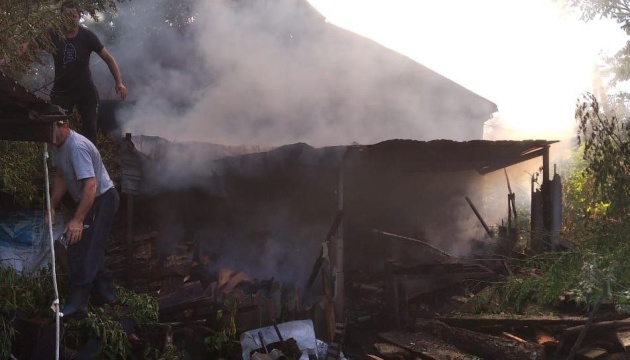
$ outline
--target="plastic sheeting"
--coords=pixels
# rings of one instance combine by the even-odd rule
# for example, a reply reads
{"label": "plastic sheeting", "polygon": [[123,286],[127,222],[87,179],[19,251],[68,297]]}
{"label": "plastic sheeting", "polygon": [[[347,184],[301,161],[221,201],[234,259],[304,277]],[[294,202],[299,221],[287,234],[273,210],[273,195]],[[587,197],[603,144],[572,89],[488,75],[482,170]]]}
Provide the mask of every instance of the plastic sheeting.
{"label": "plastic sheeting", "polygon": [[[0,211],[0,266],[9,266],[20,272],[35,272],[50,264],[50,243],[44,222],[44,216],[42,211]],[[53,236],[56,238],[61,235],[63,228],[63,222],[61,216],[57,216],[53,228]]]}
{"label": "plastic sheeting", "polygon": [[[296,340],[297,345],[303,353],[299,360],[308,360],[310,355],[317,355],[317,344],[313,324],[311,320],[297,320],[278,324],[278,328],[284,339],[292,338]],[[255,350],[261,349],[262,347],[258,333],[262,331],[263,337],[268,344],[280,341],[280,340],[273,326],[269,326],[263,328],[247,331],[242,334],[240,340],[243,360],[250,360],[250,353]]]}

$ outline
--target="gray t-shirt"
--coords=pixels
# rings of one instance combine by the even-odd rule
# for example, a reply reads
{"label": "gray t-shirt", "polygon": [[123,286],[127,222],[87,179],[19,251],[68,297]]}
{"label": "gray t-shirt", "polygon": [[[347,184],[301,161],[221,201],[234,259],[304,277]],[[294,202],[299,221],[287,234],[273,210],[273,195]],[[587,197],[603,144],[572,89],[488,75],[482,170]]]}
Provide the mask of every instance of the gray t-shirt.
{"label": "gray t-shirt", "polygon": [[76,202],[80,202],[82,191],[82,187],[81,180],[94,177],[97,183],[96,196],[101,195],[114,186],[113,182],[103,164],[101,156],[94,144],[82,135],[71,130],[69,135],[61,146],[57,147],[56,152],[54,152],[54,161],[57,166],[57,171],[60,171],[66,183],[67,189],[71,196]]}

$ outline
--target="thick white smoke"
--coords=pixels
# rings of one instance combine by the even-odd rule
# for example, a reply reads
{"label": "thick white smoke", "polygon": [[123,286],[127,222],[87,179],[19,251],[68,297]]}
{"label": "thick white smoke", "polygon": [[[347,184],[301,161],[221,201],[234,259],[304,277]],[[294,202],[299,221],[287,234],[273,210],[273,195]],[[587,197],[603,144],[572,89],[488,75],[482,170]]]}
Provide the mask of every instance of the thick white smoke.
{"label": "thick white smoke", "polygon": [[[411,60],[369,40],[327,23],[305,0],[196,2],[192,4],[192,23],[186,26],[154,29],[152,24],[164,24],[162,8],[147,0],[136,0],[120,5],[120,15],[115,21],[121,33],[110,49],[117,58],[129,85],[129,100],[136,102],[119,115],[125,131],[135,134],[155,135],[171,139],[205,141],[228,145],[278,145],[303,142],[316,146],[375,142],[396,138],[427,140],[435,138],[469,139],[481,137],[481,123],[491,115],[492,110],[484,109],[478,114],[471,110],[469,97],[476,96],[462,89],[455,91],[443,90],[444,84],[457,88],[454,84]],[[444,125],[450,121],[473,122],[480,128],[478,134],[457,126]]]}

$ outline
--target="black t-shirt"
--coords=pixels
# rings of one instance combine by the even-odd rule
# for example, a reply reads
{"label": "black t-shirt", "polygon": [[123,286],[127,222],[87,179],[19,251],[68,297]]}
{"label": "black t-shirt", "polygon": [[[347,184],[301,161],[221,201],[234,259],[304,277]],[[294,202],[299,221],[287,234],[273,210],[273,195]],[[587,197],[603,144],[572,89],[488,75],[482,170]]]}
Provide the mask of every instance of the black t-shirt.
{"label": "black t-shirt", "polygon": [[98,37],[91,31],[80,26],[77,36],[73,38],[68,38],[52,35],[51,38],[56,48],[53,56],[55,67],[55,78],[53,91],[61,93],[71,91],[80,91],[87,86],[92,84],[91,71],[90,73],[89,62],[91,52],[100,52],[104,47]]}

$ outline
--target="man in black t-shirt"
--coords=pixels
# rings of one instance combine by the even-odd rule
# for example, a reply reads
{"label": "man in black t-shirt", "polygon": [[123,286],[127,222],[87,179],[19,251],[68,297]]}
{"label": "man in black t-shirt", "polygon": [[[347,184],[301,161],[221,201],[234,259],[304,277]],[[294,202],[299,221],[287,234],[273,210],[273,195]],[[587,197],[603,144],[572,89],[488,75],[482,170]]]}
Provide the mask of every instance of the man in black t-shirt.
{"label": "man in black t-shirt", "polygon": [[117,62],[94,33],[83,27],[79,26],[80,14],[74,2],[68,1],[61,5],[61,12],[72,19],[72,25],[66,29],[63,37],[53,35],[52,40],[57,50],[53,54],[55,69],[55,78],[50,101],[70,112],[75,106],[81,118],[82,127],[80,132],[92,142],[96,144],[98,106],[99,100],[97,91],[93,82],[89,66],[89,60],[92,52],[97,53],[107,65],[115,81],[116,91],[124,100],[127,94]]}

